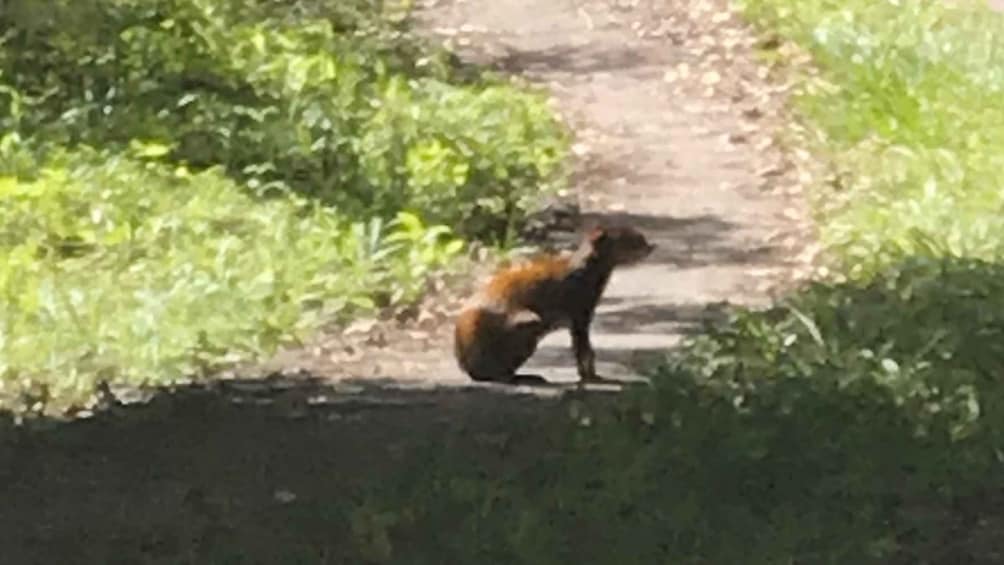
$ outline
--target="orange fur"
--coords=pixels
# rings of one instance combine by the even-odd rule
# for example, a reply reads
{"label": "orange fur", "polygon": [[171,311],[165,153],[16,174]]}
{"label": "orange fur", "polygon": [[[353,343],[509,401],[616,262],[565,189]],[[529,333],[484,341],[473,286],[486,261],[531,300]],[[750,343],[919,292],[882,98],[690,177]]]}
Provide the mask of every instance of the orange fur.
{"label": "orange fur", "polygon": [[545,281],[557,280],[565,275],[569,270],[569,257],[544,256],[530,261],[512,266],[497,273],[487,284],[482,291],[481,297],[486,303],[504,305],[506,309],[527,304],[537,288]]}
{"label": "orange fur", "polygon": [[598,301],[614,268],[641,260],[655,248],[640,233],[631,228],[597,228],[588,233],[576,253],[569,256],[546,255],[502,269],[493,276],[457,318],[454,335],[455,355],[460,366],[475,380],[511,382],[520,377],[536,380],[544,380],[536,375],[516,375],[516,370],[533,354],[540,339],[558,327],[567,326],[571,330],[579,375],[584,380],[596,379],[588,328]]}

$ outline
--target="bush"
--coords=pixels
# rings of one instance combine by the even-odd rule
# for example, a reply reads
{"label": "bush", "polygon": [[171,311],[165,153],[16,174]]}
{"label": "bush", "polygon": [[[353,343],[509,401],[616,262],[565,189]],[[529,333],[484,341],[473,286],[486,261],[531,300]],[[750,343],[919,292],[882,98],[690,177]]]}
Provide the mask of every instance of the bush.
{"label": "bush", "polygon": [[456,86],[444,56],[416,47],[418,41],[399,29],[406,13],[378,2],[319,0],[298,3],[299,10],[268,0],[158,0],[147,2],[103,0],[68,4],[51,0],[51,13],[38,10],[34,1],[16,0],[0,23],[9,28],[0,55],[0,74],[20,110],[2,120],[27,136],[70,145],[81,143],[118,149],[137,139],[165,146],[168,158],[198,168],[220,164],[261,194],[293,190],[336,205],[348,215],[389,215],[400,209],[423,210],[429,221],[456,226],[466,236],[504,238],[532,199],[553,186],[564,152],[564,137],[541,97],[489,82]]}

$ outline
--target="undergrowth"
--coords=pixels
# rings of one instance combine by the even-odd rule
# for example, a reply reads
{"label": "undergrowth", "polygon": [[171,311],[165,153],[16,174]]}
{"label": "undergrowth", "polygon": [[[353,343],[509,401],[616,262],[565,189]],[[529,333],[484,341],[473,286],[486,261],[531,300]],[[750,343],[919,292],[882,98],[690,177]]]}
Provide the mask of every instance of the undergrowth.
{"label": "undergrowth", "polygon": [[235,360],[259,357],[327,322],[417,298],[429,276],[454,264],[469,240],[504,244],[535,201],[560,183],[566,136],[541,96],[461,66],[411,32],[407,4],[369,0],[152,0],[8,0],[0,13],[0,311],[0,405],[19,411],[58,411],[85,403],[98,383],[138,385],[202,377]]}

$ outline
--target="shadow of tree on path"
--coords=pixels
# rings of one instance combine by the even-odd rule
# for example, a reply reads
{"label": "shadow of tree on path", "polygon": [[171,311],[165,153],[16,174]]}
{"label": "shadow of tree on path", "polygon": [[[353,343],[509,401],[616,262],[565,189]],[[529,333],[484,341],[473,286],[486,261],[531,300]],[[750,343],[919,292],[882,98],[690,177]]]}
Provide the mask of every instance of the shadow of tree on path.
{"label": "shadow of tree on path", "polygon": [[[528,389],[485,386],[418,388],[393,379],[332,383],[306,377],[272,378],[261,380],[233,380],[156,392],[146,403],[111,408],[87,420],[37,422],[28,429],[0,428],[0,540],[5,564],[213,563],[230,562],[283,563],[343,563],[355,554],[351,517],[360,487],[376,485],[432,438],[450,438],[450,449],[465,450],[474,458],[499,453],[498,437],[504,437],[516,426],[535,426],[556,415],[567,400],[555,395],[529,394]],[[611,396],[600,392],[587,395],[597,400]]]}

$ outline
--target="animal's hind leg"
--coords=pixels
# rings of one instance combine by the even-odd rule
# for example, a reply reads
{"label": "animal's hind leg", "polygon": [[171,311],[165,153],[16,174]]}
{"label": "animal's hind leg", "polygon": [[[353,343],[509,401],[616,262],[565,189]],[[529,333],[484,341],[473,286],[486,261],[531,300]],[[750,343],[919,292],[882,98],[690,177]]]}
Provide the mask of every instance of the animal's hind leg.
{"label": "animal's hind leg", "polygon": [[546,327],[541,318],[534,312],[525,309],[510,316],[510,330],[508,334],[506,352],[508,365],[513,374],[511,382],[517,384],[537,385],[548,384],[548,381],[539,374],[523,373],[516,372],[535,352],[540,339],[546,332]]}
{"label": "animal's hind leg", "polygon": [[528,315],[510,318],[510,323],[500,331],[495,331],[487,342],[477,365],[470,373],[474,380],[515,384],[547,384],[546,379],[539,375],[517,373],[518,369],[532,356],[536,349],[538,340],[543,328],[540,318],[531,312],[527,312]]}

